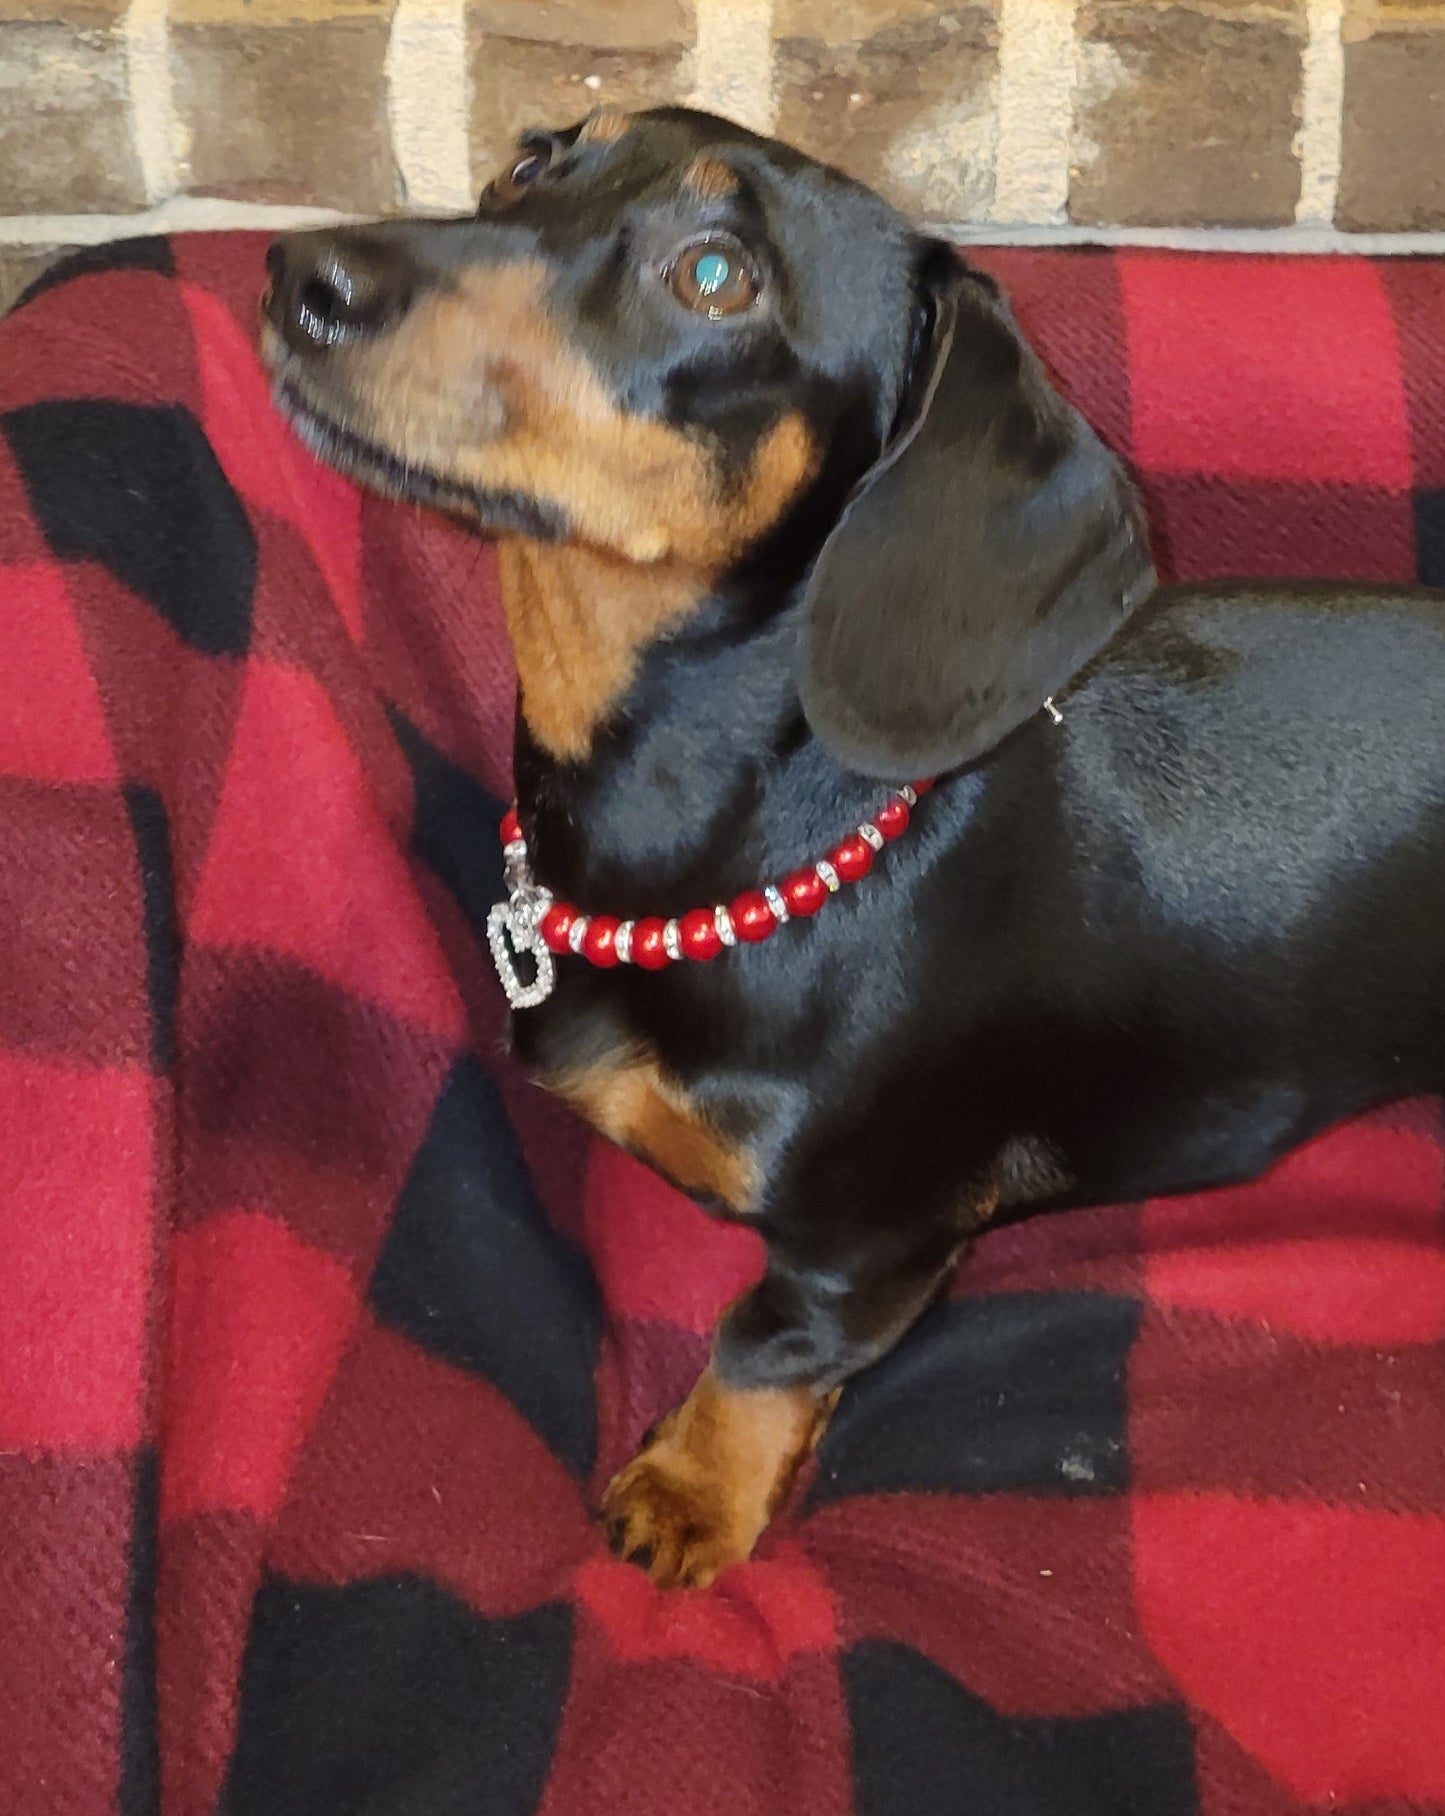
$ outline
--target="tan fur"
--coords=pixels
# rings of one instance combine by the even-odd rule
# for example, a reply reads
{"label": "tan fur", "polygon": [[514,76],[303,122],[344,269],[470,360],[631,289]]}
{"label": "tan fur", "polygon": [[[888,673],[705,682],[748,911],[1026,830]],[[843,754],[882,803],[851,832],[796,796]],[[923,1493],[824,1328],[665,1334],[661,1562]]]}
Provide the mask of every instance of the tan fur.
{"label": "tan fur", "polygon": [[816,469],[818,451],[801,416],[786,415],[765,436],[743,483],[723,484],[708,446],[672,426],[623,411],[596,368],[560,335],[545,309],[546,270],[538,263],[465,271],[452,287],[428,294],[382,339],[335,351],[329,364],[342,394],[317,399],[318,407],[419,470],[480,490],[518,492],[559,513],[567,524],[569,549],[519,547],[505,559],[503,575],[528,724],[552,755],[577,759],[630,682],[641,651],[704,595],[711,580],[772,525]]}
{"label": "tan fur", "polygon": [[510,537],[499,544],[499,574],[509,633],[517,664],[523,717],[536,741],[558,760],[575,761],[585,757],[597,726],[633,678],[638,651],[686,614],[699,597],[695,583],[673,566],[640,567],[605,552],[578,546],[541,544]]}
{"label": "tan fur", "polygon": [[580,140],[602,143],[613,143],[625,136],[631,126],[630,117],[622,110],[612,105],[604,105],[594,110],[584,122],[578,135]]}
{"label": "tan fur", "polygon": [[760,1178],[756,1160],[741,1144],[730,1141],[708,1122],[676,1081],[668,1077],[651,1056],[632,1055],[616,1062],[544,1081],[601,1132],[647,1161],[685,1190],[711,1195],[737,1213],[746,1213],[756,1202]]}
{"label": "tan fur", "polygon": [[816,465],[817,454],[801,418],[783,418],[762,445],[751,483],[724,493],[707,448],[675,427],[623,411],[594,367],[560,336],[545,310],[545,271],[537,264],[464,272],[453,289],[428,294],[386,338],[341,351],[332,364],[347,393],[348,426],[414,465],[463,485],[521,492],[566,514],[574,538],[644,564],[669,560],[715,572],[766,528]]}
{"label": "tan fur", "polygon": [[811,1389],[741,1389],[728,1386],[709,1366],[683,1405],[665,1421],[643,1453],[614,1479],[603,1498],[603,1513],[624,1556],[643,1551],[650,1556],[649,1573],[660,1586],[706,1587],[724,1569],[747,1558],[795,1478],[798,1468],[819,1441],[838,1398],[836,1392],[821,1396]]}
{"label": "tan fur", "polygon": [[[688,614],[706,592],[709,573],[674,561],[640,563],[581,545],[540,544],[510,537],[499,546],[499,573],[509,632],[517,662],[523,715],[538,744],[559,760],[576,761],[585,757],[597,730],[626,692],[644,650]],[[812,442],[800,418],[783,418],[760,449],[737,515],[747,523],[770,521],[793,495],[814,459]]]}
{"label": "tan fur", "polygon": [[723,199],[735,193],[739,186],[739,180],[735,172],[719,160],[705,156],[697,159],[685,174],[684,183],[700,200]]}

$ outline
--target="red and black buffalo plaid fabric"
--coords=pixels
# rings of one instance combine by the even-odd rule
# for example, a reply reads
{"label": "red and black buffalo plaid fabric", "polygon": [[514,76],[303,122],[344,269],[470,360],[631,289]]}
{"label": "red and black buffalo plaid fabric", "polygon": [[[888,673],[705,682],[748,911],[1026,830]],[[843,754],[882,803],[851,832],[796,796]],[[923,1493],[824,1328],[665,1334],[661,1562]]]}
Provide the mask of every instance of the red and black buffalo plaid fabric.
{"label": "red and black buffalo plaid fabric", "polygon": [[[11,1816],[937,1816],[1386,1816],[1445,1811],[1445,1194],[1441,1107],[1417,1101],[1332,1132],[1244,1190],[1042,1219],[984,1237],[946,1300],[845,1401],[810,1484],[754,1560],[705,1593],[663,1594],[607,1553],[588,1515],[599,1487],[699,1369],[714,1314],[760,1263],[753,1236],[719,1228],[524,1082],[501,1055],[501,1004],[479,929],[497,894],[513,693],[489,549],[416,511],[366,498],[312,461],[273,414],[253,352],[262,242],[229,238],[135,242],[53,272],[0,331],[0,1813]],[[1067,390],[1141,472],[1166,570],[1445,582],[1445,265],[1013,251],[986,255]]]}

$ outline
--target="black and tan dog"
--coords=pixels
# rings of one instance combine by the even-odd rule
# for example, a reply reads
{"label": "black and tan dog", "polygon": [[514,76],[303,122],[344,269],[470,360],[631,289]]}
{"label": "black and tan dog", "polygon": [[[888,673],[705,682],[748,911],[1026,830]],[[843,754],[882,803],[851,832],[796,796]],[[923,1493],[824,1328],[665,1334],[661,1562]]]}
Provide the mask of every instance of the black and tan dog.
{"label": "black and tan dog", "polygon": [[665,1583],[703,1583],[750,1551],[847,1379],[880,1357],[932,1299],[970,1235],[998,1211],[1135,1198],[1241,1180],[1329,1121],[1385,1099],[1445,1088],[1445,604],[1403,591],[1241,586],[1159,593],[1130,483],[1087,426],[1050,387],[994,289],[866,190],[790,150],[695,112],[665,110],[528,135],[474,218],[295,236],[274,249],[267,343],[281,401],[319,450],[364,481],[465,514],[497,535],[522,698],[515,760],[521,819],[537,879],[561,899],[639,923],[751,892],[825,853],[910,778],[942,776],[865,883],[710,963],[595,965],[563,955],[548,999],[513,1016],[520,1054],[594,1123],[721,1214],[749,1220],[767,1240],[766,1276],[727,1313],[700,1384],[605,1495],[614,1541]]}

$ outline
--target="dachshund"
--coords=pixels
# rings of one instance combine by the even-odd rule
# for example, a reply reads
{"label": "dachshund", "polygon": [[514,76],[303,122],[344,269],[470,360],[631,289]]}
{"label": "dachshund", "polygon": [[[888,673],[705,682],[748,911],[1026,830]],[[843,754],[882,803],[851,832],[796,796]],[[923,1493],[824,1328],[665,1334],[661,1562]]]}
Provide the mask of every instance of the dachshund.
{"label": "dachshund", "polygon": [[843,1384],[884,1355],[937,1295],[971,1237],[999,1216],[1189,1192],[1248,1179],[1323,1126],[1386,1101],[1445,1088],[1445,607],[1425,591],[1323,584],[1158,585],[1137,497],[1122,465],[1052,387],[994,284],[859,183],[787,147],[700,112],[669,107],[525,134],[473,217],[303,232],[272,247],[262,340],[279,404],[314,450],[363,483],[455,514],[494,536],[519,680],[515,817],[506,822],[509,897],[489,922],[519,1055],[541,1081],[711,1211],[761,1233],[766,1271],[722,1317],[701,1380],[604,1493],[611,1543],[663,1585],[703,1585],[750,1553],[827,1423]]}

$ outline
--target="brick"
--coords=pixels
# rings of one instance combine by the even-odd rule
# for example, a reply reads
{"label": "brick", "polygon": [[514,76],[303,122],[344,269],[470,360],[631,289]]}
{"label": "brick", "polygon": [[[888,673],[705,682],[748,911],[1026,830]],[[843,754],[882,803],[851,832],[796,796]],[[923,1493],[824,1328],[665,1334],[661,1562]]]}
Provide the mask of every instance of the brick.
{"label": "brick", "polygon": [[598,104],[609,103],[629,109],[685,100],[691,86],[692,55],[679,45],[649,51],[594,48],[522,40],[483,32],[475,15],[469,22],[469,61],[472,96],[470,136],[474,185],[479,189],[495,174],[523,128],[536,125],[561,126],[578,121]]}
{"label": "brick", "polygon": [[1343,30],[1346,41],[1367,35],[1379,25],[1430,29],[1445,26],[1445,4],[1440,0],[1345,0]]}
{"label": "brick", "polygon": [[0,193],[6,213],[112,211],[143,207],[146,199],[140,165],[130,139],[126,114],[127,74],[124,46],[100,9],[79,14],[79,25],[8,19],[0,23]]}
{"label": "brick", "polygon": [[1445,228],[1445,31],[1390,29],[1346,44],[1341,185],[1336,216],[1339,226],[1352,230],[1418,231]]}
{"label": "brick", "polygon": [[[777,130],[782,137],[868,183],[914,217],[941,222],[964,221],[984,214],[992,195],[996,132],[993,87],[997,66],[996,18],[992,7],[879,6],[822,4],[817,0],[784,0],[783,18],[792,27],[812,26],[812,33],[780,36],[776,52]],[[840,31],[865,32],[861,37],[841,38]]]}
{"label": "brick", "polygon": [[1144,10],[1168,16],[1182,9],[1230,23],[1245,25],[1263,23],[1305,25],[1309,0],[1085,0],[1086,23],[1088,17],[1099,18],[1112,14],[1125,15]]}
{"label": "brick", "polygon": [[540,6],[536,0],[473,0],[471,12],[480,33],[520,40],[570,46],[582,45],[615,50],[693,44],[696,28],[693,0],[549,0]]}
{"label": "brick", "polygon": [[7,311],[25,288],[62,254],[65,248],[25,246],[0,246],[0,316]]}
{"label": "brick", "polygon": [[393,0],[238,0],[174,0],[168,12],[172,24],[220,24],[273,27],[293,25],[316,26],[343,19],[368,18],[385,23],[389,21],[393,8]]}
{"label": "brick", "polygon": [[126,9],[125,0],[10,0],[0,0],[0,25],[12,22],[25,22],[39,24],[64,24],[77,31],[107,30],[118,24]]}
{"label": "brick", "polygon": [[355,212],[381,212],[398,205],[400,184],[389,141],[385,64],[390,22],[388,12],[372,8],[369,13],[304,24],[175,24],[171,37],[176,107],[190,140],[184,184],[192,192],[260,202],[322,205]]}
{"label": "brick", "polygon": [[931,21],[944,12],[955,10],[938,4],[938,0],[775,0],[774,33],[780,39],[799,37],[842,44],[862,42],[880,32]]}
{"label": "brick", "polygon": [[1294,8],[1215,3],[1208,10],[1137,3],[1088,5],[1080,17],[1082,78],[1077,95],[1068,213],[1076,222],[1142,225],[1273,225],[1291,222],[1299,194],[1300,172],[1293,145],[1302,75],[1303,29]]}

